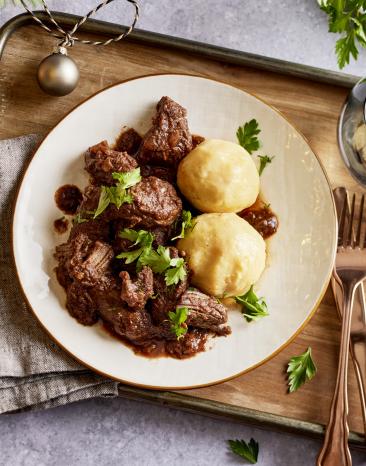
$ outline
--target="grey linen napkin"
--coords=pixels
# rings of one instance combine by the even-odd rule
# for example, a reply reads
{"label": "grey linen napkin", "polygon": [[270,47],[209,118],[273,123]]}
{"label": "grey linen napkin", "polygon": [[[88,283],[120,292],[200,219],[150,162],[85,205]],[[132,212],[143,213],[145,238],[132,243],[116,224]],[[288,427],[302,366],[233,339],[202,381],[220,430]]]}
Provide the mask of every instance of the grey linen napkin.
{"label": "grey linen napkin", "polygon": [[51,340],[36,320],[23,299],[18,282],[11,252],[11,236],[12,208],[20,177],[39,139],[35,134],[13,139],[0,141],[0,414],[19,410],[46,408],[93,397],[118,395],[118,383],[95,374],[87,370],[64,352]]}

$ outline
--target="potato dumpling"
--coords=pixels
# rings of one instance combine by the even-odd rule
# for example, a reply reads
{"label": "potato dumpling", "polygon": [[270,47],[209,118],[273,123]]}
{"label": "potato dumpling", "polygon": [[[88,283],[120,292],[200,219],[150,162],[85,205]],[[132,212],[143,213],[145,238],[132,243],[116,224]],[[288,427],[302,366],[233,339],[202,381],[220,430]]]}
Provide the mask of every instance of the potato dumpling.
{"label": "potato dumpling", "polygon": [[255,201],[259,193],[259,176],[255,164],[246,150],[237,144],[227,141],[215,139],[208,139],[200,144],[185,157],[179,165],[177,179],[180,190],[193,206],[203,212],[238,212],[252,205]]}
{"label": "potato dumpling", "polygon": [[178,249],[186,253],[189,266],[192,271],[192,283],[206,293],[219,297],[226,296],[236,296],[244,293],[258,280],[264,269],[266,256],[265,243],[260,234],[246,221],[234,213],[211,213],[198,216],[194,228],[182,239],[178,243]]}

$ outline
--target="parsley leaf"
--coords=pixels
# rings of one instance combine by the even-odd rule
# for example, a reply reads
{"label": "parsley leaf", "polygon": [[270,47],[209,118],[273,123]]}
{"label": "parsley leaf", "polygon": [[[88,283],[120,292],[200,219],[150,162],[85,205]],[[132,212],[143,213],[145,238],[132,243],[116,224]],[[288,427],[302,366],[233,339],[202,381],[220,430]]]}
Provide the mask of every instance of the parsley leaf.
{"label": "parsley leaf", "polygon": [[237,303],[241,304],[242,308],[242,313],[247,322],[256,321],[261,318],[269,315],[266,303],[264,298],[258,298],[253,289],[253,284],[247,293],[241,296],[237,296],[234,298]]}
{"label": "parsley leaf", "polygon": [[238,128],[236,134],[239,144],[251,154],[255,151],[259,149],[260,143],[257,136],[260,132],[259,126],[257,120],[253,119],[248,122],[246,122],[243,126]]}
{"label": "parsley leaf", "polygon": [[141,180],[140,168],[137,168],[129,172],[120,173],[116,172],[112,173],[112,175],[113,179],[117,180],[123,189],[126,189],[131,187],[140,182]]}
{"label": "parsley leaf", "polygon": [[113,172],[112,177],[118,182],[116,186],[102,186],[98,204],[96,211],[94,213],[94,219],[102,213],[110,204],[114,204],[118,209],[125,203],[131,204],[134,200],[127,190],[128,189],[141,181],[140,168],[137,168],[129,172],[121,173]]}
{"label": "parsley leaf", "polygon": [[173,238],[172,237],[172,241],[183,238],[185,237],[185,233],[192,230],[196,224],[196,220],[192,219],[192,215],[190,211],[183,210],[182,213],[182,218],[181,231],[179,235]]}
{"label": "parsley leaf", "polygon": [[137,260],[137,269],[140,269],[144,263],[144,257],[149,254],[151,250],[154,237],[152,233],[142,230],[137,231],[130,229],[124,229],[123,231],[119,232],[119,236],[124,239],[127,239],[134,242],[130,247],[139,245],[140,247],[132,251],[123,252],[116,256],[116,258],[121,259],[125,259],[125,264],[129,264]]}
{"label": "parsley leaf", "polygon": [[180,282],[178,281],[183,281],[185,278],[187,274],[185,266],[185,263],[183,258],[175,258],[170,261],[170,268],[166,271],[165,276],[165,281],[167,286],[176,285]]}
{"label": "parsley leaf", "polygon": [[125,229],[118,234],[121,238],[129,240],[134,243],[130,246],[139,246],[138,248],[132,251],[122,252],[118,255],[116,257],[120,259],[125,259],[125,263],[128,264],[137,261],[136,267],[138,271],[144,266],[149,266],[155,274],[156,273],[165,274],[165,281],[167,286],[178,284],[180,280],[183,281],[187,274],[185,266],[185,262],[183,258],[175,258],[171,259],[170,254],[170,249],[160,245],[159,245],[156,251],[152,247],[154,239],[153,234],[144,230],[139,230]]}
{"label": "parsley leaf", "polygon": [[366,20],[364,10],[366,6],[365,0],[318,0],[319,7],[329,16],[329,32],[334,33],[342,34],[341,38],[337,40],[335,49],[338,61],[338,66],[342,68],[349,63],[351,55],[357,60],[358,54],[357,43],[363,47],[366,47]]}
{"label": "parsley leaf", "polygon": [[228,440],[229,445],[232,452],[237,455],[247,460],[251,464],[256,464],[258,459],[259,448],[259,444],[252,437],[249,443],[247,443],[243,440]]}
{"label": "parsley leaf", "polygon": [[187,318],[190,310],[186,307],[176,307],[176,311],[172,311],[168,312],[168,316],[171,324],[171,330],[176,336],[178,340],[184,336],[187,332],[188,328],[185,322]]}
{"label": "parsley leaf", "polygon": [[154,273],[162,273],[166,271],[170,266],[171,260],[170,255],[169,248],[165,248],[164,246],[159,245],[157,251],[151,250],[141,258],[141,263],[150,267]]}
{"label": "parsley leaf", "polygon": [[291,393],[295,391],[303,385],[306,381],[310,381],[315,375],[317,370],[312,358],[311,351],[311,347],[309,347],[304,353],[299,356],[292,357],[288,364],[287,373],[289,374],[288,378],[289,392]]}
{"label": "parsley leaf", "polygon": [[270,157],[266,155],[260,156],[262,155],[258,155],[258,157],[260,160],[260,165],[258,170],[259,176],[261,175],[263,171],[267,164],[270,164],[274,158],[274,156]]}

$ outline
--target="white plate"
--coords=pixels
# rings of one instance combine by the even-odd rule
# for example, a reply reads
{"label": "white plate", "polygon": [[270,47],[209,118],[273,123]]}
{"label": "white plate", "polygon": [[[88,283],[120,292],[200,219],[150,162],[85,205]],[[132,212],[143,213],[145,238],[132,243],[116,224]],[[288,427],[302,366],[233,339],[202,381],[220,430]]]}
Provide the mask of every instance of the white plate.
{"label": "white plate", "polygon": [[[40,145],[26,172],[18,196],[13,222],[14,255],[19,276],[24,292],[35,315],[54,339],[77,359],[96,371],[127,383],[153,388],[187,388],[216,383],[240,374],[266,361],[287,344],[310,318],[324,293],[329,280],[334,259],[336,243],[336,218],[330,187],[320,163],[303,137],[279,113],[256,98],[236,88],[208,79],[183,75],[158,75],[141,78],[118,84],[99,93],[76,108],[55,127]],[[142,133],[148,129],[157,101],[164,95],[168,95],[187,108],[191,132],[210,138],[218,138],[235,141],[237,127],[252,118],[257,118],[261,129],[262,153],[276,156],[271,165],[267,166],[261,178],[263,194],[279,217],[280,229],[269,243],[269,254],[267,267],[257,287],[259,295],[266,297],[270,316],[249,324],[237,311],[230,312],[229,321],[233,331],[229,337],[212,339],[207,351],[187,360],[164,358],[150,359],[136,355],[119,341],[110,336],[98,326],[84,327],[71,318],[65,309],[65,293],[55,279],[53,252],[56,245],[66,239],[54,233],[53,220],[61,216],[54,203],[54,193],[59,186],[70,182],[84,187],[87,179],[83,170],[83,159],[81,155],[87,147],[105,139],[113,143],[123,125],[132,126]]]}

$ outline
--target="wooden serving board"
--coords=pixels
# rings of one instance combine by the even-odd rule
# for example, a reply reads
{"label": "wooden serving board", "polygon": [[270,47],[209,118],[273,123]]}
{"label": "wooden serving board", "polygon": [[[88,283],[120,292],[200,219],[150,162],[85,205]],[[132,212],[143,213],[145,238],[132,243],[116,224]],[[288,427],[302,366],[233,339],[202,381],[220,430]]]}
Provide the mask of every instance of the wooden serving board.
{"label": "wooden serving board", "polygon": [[[293,64],[139,31],[131,39],[106,47],[75,46],[71,53],[81,68],[80,86],[70,95],[62,98],[50,97],[41,92],[36,82],[35,75],[38,64],[53,48],[56,41],[25,17],[20,16],[5,27],[0,34],[0,46],[4,51],[0,66],[0,139],[31,133],[44,134],[77,104],[97,91],[122,80],[153,73],[187,73],[214,78],[255,94],[280,110],[308,139],[310,144],[319,156],[334,187],[342,185],[357,192],[360,188],[348,173],[340,157],[336,137],[337,119],[349,87],[357,78]],[[270,361],[251,372],[225,383],[205,388],[176,392],[149,391],[121,385],[120,396],[151,400],[213,415],[224,415],[248,422],[313,434],[321,434],[327,421],[336,375],[340,326],[332,294],[329,288],[318,310],[311,321],[289,346]],[[287,392],[285,368],[290,357],[302,353],[308,346],[312,347],[318,371],[315,379],[290,396]],[[359,395],[351,363],[349,384],[351,442],[363,444],[363,426]],[[87,25],[88,31],[105,33],[118,32],[117,26],[95,21]],[[57,18],[68,26],[76,18],[58,13]]]}

